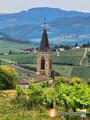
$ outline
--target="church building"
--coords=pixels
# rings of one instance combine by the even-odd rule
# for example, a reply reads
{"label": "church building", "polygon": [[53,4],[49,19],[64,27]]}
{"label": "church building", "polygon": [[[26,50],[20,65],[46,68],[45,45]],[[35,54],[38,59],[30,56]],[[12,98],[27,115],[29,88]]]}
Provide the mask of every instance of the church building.
{"label": "church building", "polygon": [[31,80],[36,83],[39,82],[43,81],[46,77],[51,77],[52,75],[52,61],[51,57],[50,44],[49,43],[47,31],[46,24],[44,24],[43,34],[42,35],[40,45],[39,51],[37,52],[36,61],[36,68],[37,72],[36,70],[36,75],[31,77],[32,76],[21,77],[21,80],[19,82],[19,86],[23,88],[29,88],[29,84]]}
{"label": "church building", "polygon": [[42,37],[41,39],[39,51],[38,50],[36,62],[37,75],[41,75],[39,76],[44,75],[46,76],[49,77],[51,76],[52,66],[52,62],[51,55],[50,46],[48,38],[47,30],[46,25],[46,23],[44,23],[44,27]]}

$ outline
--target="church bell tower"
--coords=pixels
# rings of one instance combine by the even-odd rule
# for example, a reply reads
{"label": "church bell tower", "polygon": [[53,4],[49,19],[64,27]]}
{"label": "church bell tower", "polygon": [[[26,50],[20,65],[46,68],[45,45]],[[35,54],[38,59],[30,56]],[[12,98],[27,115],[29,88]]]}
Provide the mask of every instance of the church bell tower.
{"label": "church bell tower", "polygon": [[37,75],[44,75],[50,77],[51,76],[52,66],[51,54],[49,42],[47,32],[46,23],[45,21],[44,26],[43,32],[40,44],[40,48],[37,54],[36,66],[37,70]]}

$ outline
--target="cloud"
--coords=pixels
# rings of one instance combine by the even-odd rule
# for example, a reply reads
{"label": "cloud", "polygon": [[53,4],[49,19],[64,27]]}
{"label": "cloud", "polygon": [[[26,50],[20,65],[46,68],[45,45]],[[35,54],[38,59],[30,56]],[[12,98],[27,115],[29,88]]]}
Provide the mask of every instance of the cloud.
{"label": "cloud", "polygon": [[38,7],[52,7],[61,8],[66,10],[70,10],[85,11],[90,12],[90,5],[89,7],[90,3],[90,0],[0,0],[0,10],[1,14],[3,12],[15,12],[31,8]]}

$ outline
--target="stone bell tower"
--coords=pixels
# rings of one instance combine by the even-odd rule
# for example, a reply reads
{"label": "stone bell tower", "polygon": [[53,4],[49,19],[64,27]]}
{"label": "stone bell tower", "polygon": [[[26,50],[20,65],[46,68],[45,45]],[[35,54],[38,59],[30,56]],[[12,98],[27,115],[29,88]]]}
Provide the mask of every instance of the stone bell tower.
{"label": "stone bell tower", "polygon": [[46,22],[45,21],[44,26],[43,32],[40,44],[40,48],[37,54],[36,66],[37,70],[37,75],[44,75],[50,77],[51,75],[52,67],[52,63],[51,56],[50,47],[48,39],[47,30],[46,26]]}

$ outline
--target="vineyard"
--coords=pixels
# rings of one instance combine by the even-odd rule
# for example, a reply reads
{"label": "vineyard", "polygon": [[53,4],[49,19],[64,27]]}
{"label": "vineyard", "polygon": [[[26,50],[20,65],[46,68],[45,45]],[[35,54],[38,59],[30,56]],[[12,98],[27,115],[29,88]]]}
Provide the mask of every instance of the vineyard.
{"label": "vineyard", "polygon": [[73,77],[77,76],[83,78],[90,78],[90,67],[88,66],[74,66],[72,70],[71,76]]}
{"label": "vineyard", "polygon": [[19,64],[30,64],[28,63],[33,64],[34,64],[36,59],[35,55],[25,54],[12,54],[8,55],[1,55],[0,58],[4,58],[5,59],[14,61]]}
{"label": "vineyard", "polygon": [[54,64],[58,64],[71,65],[79,65],[80,61],[82,58],[84,53],[84,49],[72,49],[72,50],[60,52],[60,54],[58,57],[56,53],[53,54],[53,62]]}
{"label": "vineyard", "polygon": [[[52,60],[53,64],[62,64],[66,65],[64,64],[69,65],[79,65],[79,63],[84,53],[84,49],[74,49],[72,50],[60,52],[60,57],[59,55],[58,57],[56,52],[52,54]],[[36,56],[35,55],[27,54],[11,54],[9,55],[1,55],[0,58],[8,59],[16,62],[20,64],[35,64],[36,60]]]}
{"label": "vineyard", "polygon": [[35,44],[31,43],[26,44],[28,43],[22,43],[11,41],[5,40],[2,38],[0,38],[0,53],[8,53],[11,49],[12,52],[16,51],[14,52],[20,52],[20,51],[34,47],[36,47],[35,43],[33,43]]}
{"label": "vineyard", "polygon": [[87,56],[88,60],[88,64],[90,65],[90,52],[88,52]]}
{"label": "vineyard", "polygon": [[[82,66],[83,65],[79,66],[78,66],[84,54],[85,50],[86,49],[72,49],[72,50],[60,52],[60,54],[58,57],[57,54],[58,53],[54,52],[52,54],[53,70],[61,76],[70,77],[77,76],[83,78],[89,78],[90,76],[90,67]],[[18,74],[22,73],[20,74],[27,74],[31,75],[32,74],[31,71],[32,71],[36,71],[36,55],[34,54],[28,54],[22,53],[24,54],[14,54],[4,55],[0,55],[1,60],[1,64],[3,65],[5,61],[4,60],[8,61],[10,62],[11,60],[11,64],[13,62],[17,63],[15,64],[19,66],[19,67],[16,67],[14,66],[16,70],[18,73]],[[90,64],[90,53],[89,51],[86,57],[87,59],[88,57],[88,61]],[[31,70],[30,71],[24,70],[25,69]],[[20,66],[22,68],[19,68]],[[20,69],[23,68],[24,68],[24,69]]]}

